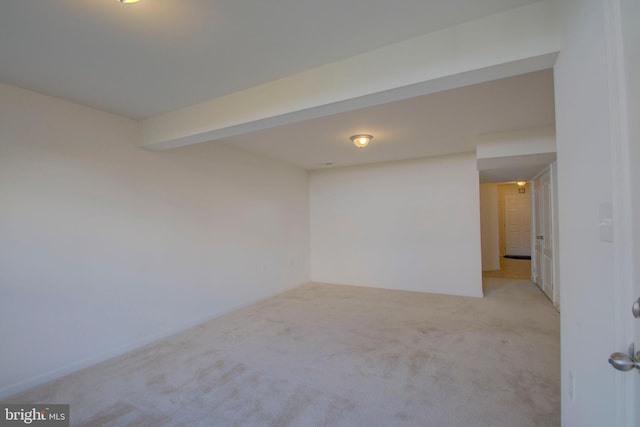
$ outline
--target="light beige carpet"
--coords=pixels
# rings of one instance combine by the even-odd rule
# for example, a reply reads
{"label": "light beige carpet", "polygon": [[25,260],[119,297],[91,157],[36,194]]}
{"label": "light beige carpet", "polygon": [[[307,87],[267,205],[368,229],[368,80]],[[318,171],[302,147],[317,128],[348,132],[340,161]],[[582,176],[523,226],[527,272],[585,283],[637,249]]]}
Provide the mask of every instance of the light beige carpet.
{"label": "light beige carpet", "polygon": [[11,398],[7,402],[71,403],[71,425],[112,426],[539,426],[559,426],[559,316],[545,296],[529,281],[487,278],[487,296],[482,299],[320,284],[309,284],[235,312],[123,356],[89,368]]}

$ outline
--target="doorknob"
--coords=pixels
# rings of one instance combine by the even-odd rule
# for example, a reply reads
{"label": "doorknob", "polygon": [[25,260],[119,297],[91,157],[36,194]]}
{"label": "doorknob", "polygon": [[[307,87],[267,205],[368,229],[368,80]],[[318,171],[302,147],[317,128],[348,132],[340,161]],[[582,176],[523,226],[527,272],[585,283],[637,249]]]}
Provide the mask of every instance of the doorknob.
{"label": "doorknob", "polygon": [[635,352],[634,344],[631,344],[629,348],[629,354],[622,353],[618,352],[611,354],[609,359],[609,363],[616,369],[624,372],[629,371],[635,368],[640,370],[640,351],[636,353]]}
{"label": "doorknob", "polygon": [[635,318],[638,319],[640,318],[640,298],[638,298],[634,303],[632,307],[632,313]]}
{"label": "doorknob", "polygon": [[536,239],[541,240],[545,239],[544,238],[544,236],[542,235],[538,235],[537,234]]}

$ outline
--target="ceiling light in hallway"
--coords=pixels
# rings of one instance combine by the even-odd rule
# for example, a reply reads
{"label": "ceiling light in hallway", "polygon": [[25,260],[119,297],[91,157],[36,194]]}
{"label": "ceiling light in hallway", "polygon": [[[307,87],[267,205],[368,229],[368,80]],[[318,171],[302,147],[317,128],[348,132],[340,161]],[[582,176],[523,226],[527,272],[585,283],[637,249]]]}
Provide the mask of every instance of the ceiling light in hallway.
{"label": "ceiling light in hallway", "polygon": [[365,148],[373,138],[373,136],[372,135],[362,134],[357,134],[359,135],[354,135],[350,137],[350,138],[354,145],[358,148]]}

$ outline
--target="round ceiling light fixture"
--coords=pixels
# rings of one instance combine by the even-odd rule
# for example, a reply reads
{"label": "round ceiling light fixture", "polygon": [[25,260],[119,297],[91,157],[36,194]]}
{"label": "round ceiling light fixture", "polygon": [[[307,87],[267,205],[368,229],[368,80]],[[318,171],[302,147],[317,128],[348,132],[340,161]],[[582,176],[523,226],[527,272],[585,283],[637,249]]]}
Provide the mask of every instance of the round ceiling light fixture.
{"label": "round ceiling light fixture", "polygon": [[370,142],[373,138],[373,136],[372,135],[364,134],[357,134],[359,135],[354,135],[350,137],[350,138],[354,145],[358,148],[363,148],[367,147]]}
{"label": "round ceiling light fixture", "polygon": [[140,0],[119,0],[120,3],[127,4],[137,3]]}

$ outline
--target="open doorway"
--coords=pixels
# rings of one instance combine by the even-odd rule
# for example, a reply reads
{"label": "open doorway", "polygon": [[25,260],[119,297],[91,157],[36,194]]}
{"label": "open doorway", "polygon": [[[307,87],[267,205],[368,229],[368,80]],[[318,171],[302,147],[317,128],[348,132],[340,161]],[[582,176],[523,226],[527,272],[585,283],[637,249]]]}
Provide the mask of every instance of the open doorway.
{"label": "open doorway", "polygon": [[505,182],[503,183],[482,183],[480,189],[481,213],[482,258],[483,274],[488,277],[500,277],[514,279],[531,279],[531,209],[530,186],[528,182]]}
{"label": "open doorway", "polygon": [[556,163],[552,162],[526,182],[486,182],[480,184],[480,212],[483,278],[527,279],[535,283],[559,310],[559,300],[557,242],[556,234],[557,220]]}

